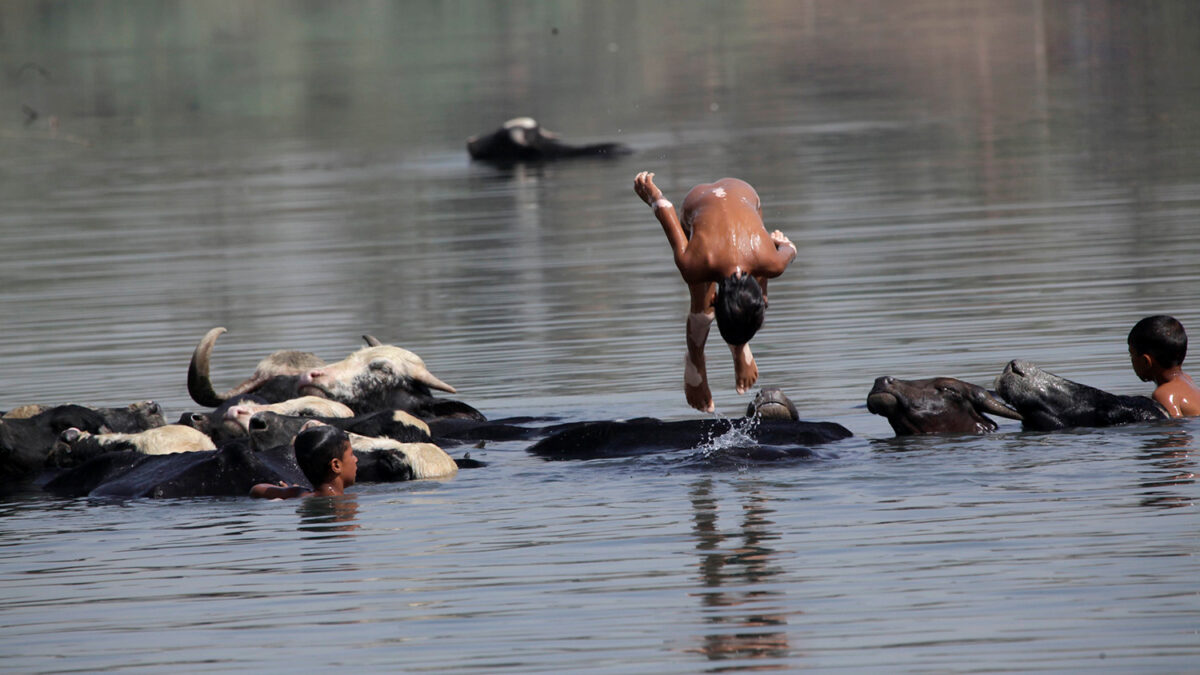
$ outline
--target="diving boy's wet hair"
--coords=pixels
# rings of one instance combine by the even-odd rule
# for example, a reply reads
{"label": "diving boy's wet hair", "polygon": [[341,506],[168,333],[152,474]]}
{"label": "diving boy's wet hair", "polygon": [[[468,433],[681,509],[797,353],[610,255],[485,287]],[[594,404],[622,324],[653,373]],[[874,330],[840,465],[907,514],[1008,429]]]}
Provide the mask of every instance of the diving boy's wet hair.
{"label": "diving boy's wet hair", "polygon": [[730,345],[738,346],[746,344],[762,326],[765,313],[765,303],[761,287],[751,274],[736,273],[722,280],[718,284],[714,308],[716,321],[722,338]]}
{"label": "diving boy's wet hair", "polygon": [[1181,323],[1173,317],[1165,315],[1155,315],[1140,320],[1131,330],[1128,337],[1128,345],[1136,352],[1150,355],[1161,368],[1169,368],[1181,365],[1186,355],[1187,347],[1187,336]]}
{"label": "diving boy's wet hair", "polygon": [[314,489],[329,479],[332,472],[330,465],[333,459],[341,459],[349,442],[349,438],[343,430],[329,425],[320,425],[303,430],[297,435],[293,444],[298,464]]}

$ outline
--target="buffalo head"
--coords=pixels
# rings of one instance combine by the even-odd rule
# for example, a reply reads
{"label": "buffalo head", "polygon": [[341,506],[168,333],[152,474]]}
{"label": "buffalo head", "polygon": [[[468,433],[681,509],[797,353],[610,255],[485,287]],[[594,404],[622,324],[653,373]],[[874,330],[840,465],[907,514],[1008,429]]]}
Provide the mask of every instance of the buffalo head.
{"label": "buffalo head", "polygon": [[945,377],[917,380],[902,380],[887,376],[877,378],[867,398],[867,407],[872,413],[886,417],[897,435],[907,435],[946,432],[969,433],[986,433],[996,429],[998,425],[984,414],[988,413],[1012,419],[1020,420],[1022,415],[982,387],[956,379]]}
{"label": "buffalo head", "polygon": [[1165,409],[1152,399],[1144,396],[1118,395],[1068,380],[1043,370],[1028,361],[1012,360],[995,382],[999,394],[1023,415],[1023,428],[1030,430],[1053,430],[1076,426],[1097,427],[1169,419]]}

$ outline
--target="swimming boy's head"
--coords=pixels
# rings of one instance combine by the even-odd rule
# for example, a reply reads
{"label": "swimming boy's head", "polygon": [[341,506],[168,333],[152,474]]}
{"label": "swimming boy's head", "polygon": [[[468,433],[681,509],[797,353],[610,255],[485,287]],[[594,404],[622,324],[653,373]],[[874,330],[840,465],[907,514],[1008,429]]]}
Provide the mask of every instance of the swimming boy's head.
{"label": "swimming boy's head", "polygon": [[1139,364],[1140,356],[1149,356],[1153,361],[1153,365],[1160,369],[1165,369],[1180,366],[1186,356],[1187,344],[1187,336],[1180,322],[1171,316],[1163,315],[1155,315],[1140,320],[1131,330],[1127,340],[1135,372],[1144,379],[1150,379],[1142,371],[1150,365],[1146,363]]}
{"label": "swimming boy's head", "polygon": [[357,462],[354,460],[349,438],[345,432],[333,426],[322,424],[306,428],[297,435],[293,444],[298,464],[314,489],[340,476],[343,480],[343,487],[354,483]]}
{"label": "swimming boy's head", "polygon": [[714,308],[715,318],[722,338],[730,345],[738,346],[746,344],[762,326],[765,313],[765,302],[761,287],[752,275],[739,271],[718,282]]}

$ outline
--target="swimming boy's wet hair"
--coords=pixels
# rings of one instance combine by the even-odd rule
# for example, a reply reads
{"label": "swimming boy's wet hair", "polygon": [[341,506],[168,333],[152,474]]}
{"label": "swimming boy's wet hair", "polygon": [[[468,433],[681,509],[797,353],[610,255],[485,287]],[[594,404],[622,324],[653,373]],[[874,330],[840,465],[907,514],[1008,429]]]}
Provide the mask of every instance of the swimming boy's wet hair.
{"label": "swimming boy's wet hair", "polygon": [[330,465],[333,459],[341,459],[349,441],[347,434],[341,429],[327,425],[319,425],[301,431],[296,437],[293,444],[298,464],[314,489],[330,479],[332,471]]}
{"label": "swimming boy's wet hair", "polygon": [[1155,315],[1140,320],[1131,330],[1128,337],[1128,344],[1135,352],[1150,355],[1159,367],[1169,368],[1181,365],[1186,355],[1187,347],[1187,337],[1183,327],[1179,321],[1169,315]]}
{"label": "swimming boy's wet hair", "polygon": [[738,346],[746,344],[762,326],[765,313],[765,303],[761,287],[752,275],[744,273],[735,273],[718,282],[714,306],[716,322],[722,338],[730,345]]}

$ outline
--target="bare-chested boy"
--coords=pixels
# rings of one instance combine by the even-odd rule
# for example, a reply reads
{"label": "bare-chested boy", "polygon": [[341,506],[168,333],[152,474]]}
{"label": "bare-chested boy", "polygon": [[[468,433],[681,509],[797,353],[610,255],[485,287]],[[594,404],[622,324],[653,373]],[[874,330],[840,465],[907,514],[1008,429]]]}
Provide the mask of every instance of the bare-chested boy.
{"label": "bare-chested boy", "polygon": [[699,410],[711,412],[715,409],[707,379],[704,350],[710,327],[715,315],[720,333],[729,346],[734,359],[736,391],[743,394],[757,381],[758,369],[747,343],[761,326],[767,304],[767,279],[780,276],[797,254],[795,246],[778,230],[768,233],[763,225],[760,199],[754,189],[741,179],[727,178],[694,187],[685,198],[682,206],[683,220],[681,224],[673,205],[653,183],[653,173],[643,171],[636,176],[634,188],[639,197],[651,206],[669,241],[676,265],[689,289],[691,299],[686,328],[687,354],[685,358],[684,388],[688,403]]}
{"label": "bare-chested boy", "polygon": [[1140,320],[1129,333],[1128,340],[1131,363],[1134,371],[1142,381],[1154,381],[1157,386],[1152,397],[1165,408],[1171,417],[1184,417],[1200,415],[1200,391],[1189,375],[1183,372],[1181,367],[1187,351],[1187,336],[1180,322],[1172,317],[1165,315],[1155,315]]}

